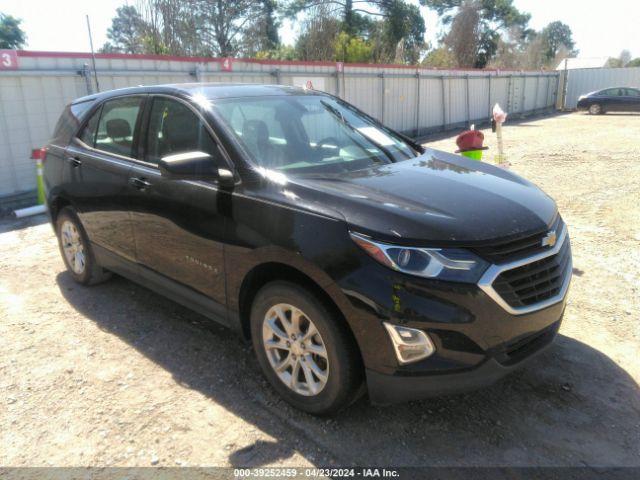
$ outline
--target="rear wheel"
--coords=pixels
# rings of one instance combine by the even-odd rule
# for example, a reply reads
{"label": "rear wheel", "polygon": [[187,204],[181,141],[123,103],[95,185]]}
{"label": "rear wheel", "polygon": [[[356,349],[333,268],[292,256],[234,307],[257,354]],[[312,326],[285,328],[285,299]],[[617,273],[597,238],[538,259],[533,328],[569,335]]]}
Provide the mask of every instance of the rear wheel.
{"label": "rear wheel", "polygon": [[253,302],[251,316],[252,341],[261,368],[274,389],[288,402],[297,408],[313,414],[330,414],[350,404],[357,396],[362,380],[362,369],[358,351],[345,325],[338,319],[310,292],[288,282],[274,282],[262,288]]}
{"label": "rear wheel", "polygon": [[91,285],[99,283],[111,277],[110,273],[100,267],[96,262],[89,240],[75,211],[70,207],[66,207],[59,212],[56,222],[56,231],[60,250],[67,269],[76,282],[85,285]]}
{"label": "rear wheel", "polygon": [[598,104],[592,104],[589,108],[589,110],[588,110],[591,115],[599,115],[604,113],[604,111],[600,105]]}

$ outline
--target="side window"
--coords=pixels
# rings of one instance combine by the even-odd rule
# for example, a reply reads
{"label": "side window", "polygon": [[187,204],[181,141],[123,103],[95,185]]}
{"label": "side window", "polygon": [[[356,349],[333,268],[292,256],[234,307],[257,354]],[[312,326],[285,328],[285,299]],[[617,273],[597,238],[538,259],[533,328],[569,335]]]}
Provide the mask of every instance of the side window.
{"label": "side window", "polygon": [[98,125],[95,143],[95,148],[107,152],[129,157],[134,157],[133,151],[134,141],[133,137],[137,119],[140,112],[143,99],[142,97],[121,97],[106,102],[103,106]]}
{"label": "side window", "polygon": [[626,94],[627,96],[640,97],[640,91],[632,89],[626,89]]}
{"label": "side window", "polygon": [[96,134],[100,115],[102,108],[100,107],[91,117],[86,124],[83,130],[79,136],[80,140],[87,145],[91,147],[95,147]]}
{"label": "side window", "polygon": [[90,100],[82,102],[68,105],[61,116],[54,129],[53,139],[58,142],[64,143],[68,143],[76,131],[83,118],[84,115],[94,102],[94,100]]}
{"label": "side window", "polygon": [[148,135],[146,153],[146,161],[156,164],[163,157],[174,154],[197,151],[211,154],[215,159],[218,155],[216,146],[200,117],[185,105],[177,101],[165,98],[157,97],[153,101],[149,119]]}

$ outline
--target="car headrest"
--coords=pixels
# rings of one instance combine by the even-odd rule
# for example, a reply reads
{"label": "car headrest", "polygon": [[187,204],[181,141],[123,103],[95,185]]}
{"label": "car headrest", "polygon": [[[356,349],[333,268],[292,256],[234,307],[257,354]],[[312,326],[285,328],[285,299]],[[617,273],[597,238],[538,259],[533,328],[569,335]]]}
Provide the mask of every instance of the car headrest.
{"label": "car headrest", "polygon": [[199,123],[198,118],[188,110],[172,110],[164,120],[162,127],[163,138],[164,138],[170,151],[176,153],[189,150],[197,149],[200,143],[199,136],[201,129]]}
{"label": "car headrest", "polygon": [[248,144],[263,145],[268,144],[269,140],[269,134],[268,129],[264,121],[258,120],[246,120],[243,125],[243,140]]}
{"label": "car headrest", "polygon": [[107,135],[111,138],[122,138],[127,137],[131,135],[131,128],[128,122],[124,119],[111,119],[106,122],[106,127]]}

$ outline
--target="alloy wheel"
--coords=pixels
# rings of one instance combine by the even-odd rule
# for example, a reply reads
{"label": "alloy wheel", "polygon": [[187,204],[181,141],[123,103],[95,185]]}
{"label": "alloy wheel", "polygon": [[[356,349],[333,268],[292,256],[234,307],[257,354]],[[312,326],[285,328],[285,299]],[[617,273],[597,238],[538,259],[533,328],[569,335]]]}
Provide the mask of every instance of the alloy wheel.
{"label": "alloy wheel", "polygon": [[61,241],[64,254],[70,267],[75,274],[80,275],[85,271],[85,251],[81,236],[76,226],[70,220],[65,220],[62,224],[60,231],[61,233]]}
{"label": "alloy wheel", "polygon": [[289,304],[278,304],[271,307],[264,316],[262,329],[264,346],[268,360],[273,370],[281,381],[295,393],[306,396],[313,396],[319,394],[327,384],[329,373],[329,360],[324,341],[315,325],[306,314],[296,307]]}

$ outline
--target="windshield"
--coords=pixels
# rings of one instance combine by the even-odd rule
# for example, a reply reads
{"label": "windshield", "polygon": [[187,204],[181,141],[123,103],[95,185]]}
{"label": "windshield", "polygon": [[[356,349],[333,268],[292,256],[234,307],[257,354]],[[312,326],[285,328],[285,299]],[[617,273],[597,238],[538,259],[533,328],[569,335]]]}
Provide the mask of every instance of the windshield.
{"label": "windshield", "polygon": [[349,171],[413,158],[419,154],[411,145],[398,136],[378,125],[347,104],[327,96],[313,95],[236,98],[213,101],[213,108],[251,154],[256,165],[264,168],[291,173],[325,173]]}

